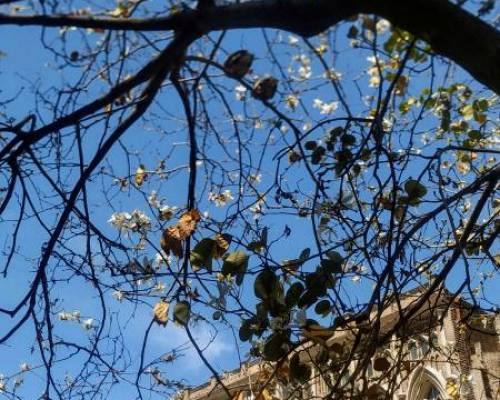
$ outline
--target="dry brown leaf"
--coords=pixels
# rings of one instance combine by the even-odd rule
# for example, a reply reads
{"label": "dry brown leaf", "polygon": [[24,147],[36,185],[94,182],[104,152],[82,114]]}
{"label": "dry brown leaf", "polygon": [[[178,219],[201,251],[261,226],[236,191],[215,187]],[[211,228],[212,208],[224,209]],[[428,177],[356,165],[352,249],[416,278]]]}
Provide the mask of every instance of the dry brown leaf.
{"label": "dry brown leaf", "polygon": [[168,321],[168,317],[169,303],[162,299],[154,306],[154,320],[160,325],[166,326]]}
{"label": "dry brown leaf", "polygon": [[232,398],[232,400],[243,400],[245,399],[244,392],[242,391],[239,391],[235,392]]}
{"label": "dry brown leaf", "polygon": [[284,363],[279,367],[277,371],[277,375],[282,378],[289,378],[290,374],[290,367],[288,362]]}
{"label": "dry brown leaf", "polygon": [[185,212],[180,218],[178,225],[180,235],[180,239],[183,240],[190,236],[195,230],[197,225],[201,218],[199,211],[195,209],[190,210]]}
{"label": "dry brown leaf", "polygon": [[172,226],[166,229],[165,229],[162,235],[160,243],[161,247],[167,255],[171,253],[170,252],[179,258],[182,258],[183,250],[181,238],[181,234],[178,226]]}

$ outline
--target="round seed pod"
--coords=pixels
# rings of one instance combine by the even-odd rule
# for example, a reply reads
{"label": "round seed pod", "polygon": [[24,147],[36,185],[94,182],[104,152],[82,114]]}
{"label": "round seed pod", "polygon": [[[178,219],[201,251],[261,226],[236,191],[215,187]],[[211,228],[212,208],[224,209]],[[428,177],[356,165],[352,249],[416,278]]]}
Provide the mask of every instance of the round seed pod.
{"label": "round seed pod", "polygon": [[273,77],[269,77],[258,80],[254,85],[252,91],[252,96],[257,99],[262,100],[268,100],[272,98],[275,94],[277,89],[278,80]]}
{"label": "round seed pod", "polygon": [[250,70],[254,57],[251,53],[245,50],[240,50],[230,55],[226,60],[224,64],[226,75],[232,78],[240,79],[244,77]]}

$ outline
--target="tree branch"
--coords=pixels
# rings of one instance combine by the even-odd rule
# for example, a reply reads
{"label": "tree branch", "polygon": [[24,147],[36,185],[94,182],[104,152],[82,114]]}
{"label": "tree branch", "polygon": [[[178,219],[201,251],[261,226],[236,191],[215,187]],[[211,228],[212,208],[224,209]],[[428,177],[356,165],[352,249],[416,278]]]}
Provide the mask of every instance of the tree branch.
{"label": "tree branch", "polygon": [[474,78],[494,91],[500,94],[500,32],[485,22],[447,0],[415,0],[411,2],[405,2],[398,0],[314,0],[259,0],[219,7],[210,7],[197,10],[187,10],[171,16],[151,19],[127,19],[82,17],[67,15],[44,16],[14,15],[0,14],[0,24],[35,25],[50,27],[71,26],[112,30],[163,31],[167,30],[209,32],[227,29],[254,28],[268,27],[282,29],[307,37],[315,35],[345,19],[360,13],[376,14],[387,19],[392,23],[410,32],[417,37],[427,41],[435,52],[450,59],[468,71]]}

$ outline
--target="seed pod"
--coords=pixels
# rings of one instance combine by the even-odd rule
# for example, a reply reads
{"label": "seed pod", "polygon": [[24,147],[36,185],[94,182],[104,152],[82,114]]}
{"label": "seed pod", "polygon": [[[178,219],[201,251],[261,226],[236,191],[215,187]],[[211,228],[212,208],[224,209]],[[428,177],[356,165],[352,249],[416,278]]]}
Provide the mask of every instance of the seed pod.
{"label": "seed pod", "polygon": [[262,100],[268,100],[272,98],[275,94],[277,89],[278,80],[273,77],[269,77],[258,80],[254,85],[252,91],[252,96],[257,99]]}
{"label": "seed pod", "polygon": [[253,60],[254,56],[249,52],[245,50],[240,50],[230,55],[225,62],[224,65],[226,71],[226,75],[232,78],[240,79],[244,77],[250,70]]}

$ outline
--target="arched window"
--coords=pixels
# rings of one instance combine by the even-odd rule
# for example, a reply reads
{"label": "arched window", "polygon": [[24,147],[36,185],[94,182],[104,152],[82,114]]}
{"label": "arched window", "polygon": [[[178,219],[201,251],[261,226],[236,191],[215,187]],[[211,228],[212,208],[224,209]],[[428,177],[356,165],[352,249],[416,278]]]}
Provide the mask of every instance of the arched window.
{"label": "arched window", "polygon": [[426,397],[423,398],[426,400],[442,400],[442,397],[438,389],[433,385],[429,388],[429,390]]}
{"label": "arched window", "polygon": [[408,389],[407,400],[441,400],[445,399],[445,387],[443,379],[439,378],[439,374],[427,367],[421,367],[416,370],[412,376]]}

